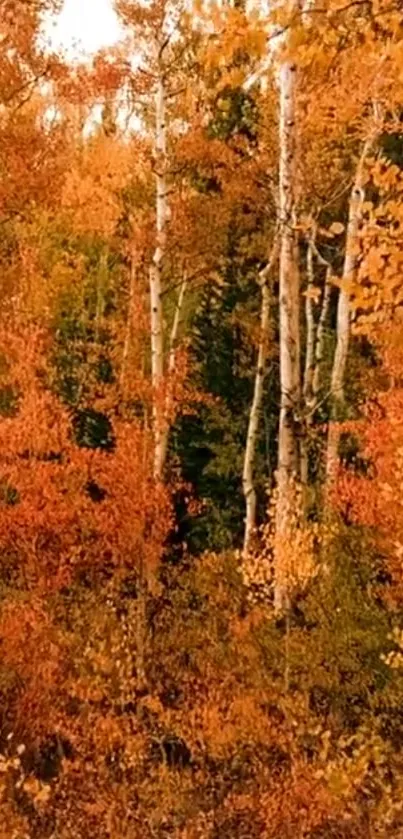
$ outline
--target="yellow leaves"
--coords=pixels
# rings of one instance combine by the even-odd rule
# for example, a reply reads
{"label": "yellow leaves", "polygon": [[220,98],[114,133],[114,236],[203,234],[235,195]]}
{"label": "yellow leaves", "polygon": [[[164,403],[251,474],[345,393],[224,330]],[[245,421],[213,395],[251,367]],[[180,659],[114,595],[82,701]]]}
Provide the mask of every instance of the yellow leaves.
{"label": "yellow leaves", "polygon": [[112,138],[98,136],[87,145],[82,158],[66,177],[62,197],[62,206],[72,214],[74,225],[81,232],[97,233],[106,236],[112,234],[120,211],[120,199],[119,192],[126,185],[129,169],[129,151],[122,144],[118,145]]}
{"label": "yellow leaves", "polygon": [[361,332],[375,337],[381,322],[390,318],[391,312],[396,311],[403,298],[403,289],[401,279],[403,267],[403,260],[400,246],[403,226],[403,213],[401,195],[403,184],[400,169],[392,165],[386,165],[385,160],[375,161],[372,167],[373,180],[381,191],[382,197],[377,206],[369,209],[360,233],[358,248],[360,259],[359,269],[350,288],[352,304],[356,309],[362,309],[356,326]]}
{"label": "yellow leaves", "polygon": [[308,299],[312,300],[314,303],[318,303],[320,299],[322,291],[320,287],[316,286],[312,286],[304,292],[304,296]]}
{"label": "yellow leaves", "polygon": [[37,778],[31,777],[22,783],[22,788],[33,800],[35,804],[47,804],[51,796],[52,791],[50,786],[42,783]]}
{"label": "yellow leaves", "polygon": [[[245,73],[239,68],[234,67],[230,67],[229,69],[224,71],[221,76],[219,85],[220,89],[227,89],[228,87],[236,89],[237,87],[241,87],[245,80]],[[223,102],[221,101],[218,106],[220,110],[224,110],[229,107],[229,103]]]}
{"label": "yellow leaves", "polygon": [[328,232],[335,236],[340,235],[342,234],[345,228],[344,229],[344,225],[340,222],[333,222],[331,226],[330,227]]}
{"label": "yellow leaves", "polygon": [[380,158],[373,163],[371,170],[371,176],[375,186],[382,190],[387,191],[397,186],[402,186],[403,182],[402,173],[400,167],[395,164],[388,163],[385,158]]}
{"label": "yellow leaves", "polygon": [[215,85],[221,90],[226,84],[231,84],[231,76],[233,71],[233,85],[242,84],[246,75],[235,68],[234,57],[240,53],[246,54],[252,59],[261,57],[267,53],[267,33],[265,25],[255,16],[246,18],[243,12],[236,8],[214,4],[209,4],[207,19],[208,29],[214,31],[216,37],[206,40],[200,57],[207,72],[213,71],[220,67],[223,76],[215,80]]}
{"label": "yellow leaves", "polygon": [[298,26],[294,25],[291,31],[289,40],[288,45],[290,51],[294,51],[298,49],[307,43],[307,31],[306,27],[302,25]]}
{"label": "yellow leaves", "polygon": [[[8,769],[13,768],[14,765],[12,759],[8,759],[2,755],[0,755],[0,774],[5,774],[10,770]],[[17,769],[19,765],[19,761],[17,764]]]}
{"label": "yellow leaves", "polygon": [[272,586],[273,576],[273,567],[275,567],[276,577],[289,590],[302,590],[317,573],[316,556],[316,547],[319,537],[326,540],[327,534],[325,530],[320,530],[317,523],[307,522],[303,514],[303,490],[299,485],[292,485],[287,505],[287,513],[284,517],[285,525],[279,533],[276,523],[277,492],[273,493],[268,512],[268,520],[262,529],[263,545],[259,554],[249,556],[243,564],[242,571],[246,586],[259,585],[259,587],[267,587],[268,595]]}
{"label": "yellow leaves", "polygon": [[318,233],[325,238],[330,239],[342,234],[345,228],[341,222],[333,222],[329,228],[319,228]]}
{"label": "yellow leaves", "polygon": [[[381,658],[392,670],[399,670],[403,669],[403,628],[395,627],[393,631],[389,636],[390,641],[392,641],[396,648],[387,654],[382,654]],[[401,559],[403,555],[403,545],[399,542],[397,545],[397,551],[399,555],[399,559]]]}

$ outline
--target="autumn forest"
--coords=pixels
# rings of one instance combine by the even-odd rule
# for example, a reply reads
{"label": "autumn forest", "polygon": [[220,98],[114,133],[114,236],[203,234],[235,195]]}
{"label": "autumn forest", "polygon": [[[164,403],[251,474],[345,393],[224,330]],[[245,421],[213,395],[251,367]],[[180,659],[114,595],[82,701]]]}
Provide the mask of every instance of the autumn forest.
{"label": "autumn forest", "polygon": [[0,0],[0,839],[403,839],[403,5],[395,0],[114,0],[123,39],[85,60],[70,60],[43,39],[43,21],[60,10],[61,0]]}

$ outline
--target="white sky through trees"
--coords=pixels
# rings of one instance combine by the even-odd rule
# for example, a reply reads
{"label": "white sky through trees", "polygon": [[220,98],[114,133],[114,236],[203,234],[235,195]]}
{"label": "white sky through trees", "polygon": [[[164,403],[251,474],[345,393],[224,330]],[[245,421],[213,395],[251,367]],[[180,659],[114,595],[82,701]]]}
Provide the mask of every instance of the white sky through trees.
{"label": "white sky through trees", "polygon": [[83,53],[90,54],[96,52],[99,48],[111,46],[120,38],[121,31],[117,17],[113,9],[112,0],[65,0],[63,9],[59,16],[50,20],[47,29],[47,36],[51,41],[53,49],[61,49],[66,51],[69,57],[78,58]]}

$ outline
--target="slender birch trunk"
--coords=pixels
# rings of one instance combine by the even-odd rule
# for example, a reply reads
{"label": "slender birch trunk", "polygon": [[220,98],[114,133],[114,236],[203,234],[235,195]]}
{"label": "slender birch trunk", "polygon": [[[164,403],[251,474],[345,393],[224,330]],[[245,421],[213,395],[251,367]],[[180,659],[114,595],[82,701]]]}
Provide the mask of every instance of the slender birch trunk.
{"label": "slender birch trunk", "polygon": [[314,273],[314,255],[312,241],[309,239],[307,254],[307,289],[305,305],[306,333],[306,348],[305,365],[303,385],[303,392],[304,402],[307,406],[312,399],[314,367],[315,351],[315,321],[313,307]]}
{"label": "slender birch trunk", "polygon": [[[319,395],[322,383],[322,369],[325,347],[326,325],[329,313],[331,294],[331,266],[320,254],[315,243],[315,233],[309,238],[307,256],[307,294],[305,307],[306,321],[306,354],[303,387],[304,418],[305,424],[305,436],[309,437],[309,431],[318,403]],[[314,315],[313,292],[315,285],[315,260],[321,265],[326,267],[326,272],[319,318],[316,325]],[[302,439],[301,444],[301,485],[306,487],[308,483],[308,460],[307,439]]]}
{"label": "slender birch trunk", "polygon": [[[153,451],[153,475],[156,482],[162,481],[166,455],[165,438],[164,353],[164,326],[162,296],[162,284],[167,242],[168,203],[167,186],[167,138],[166,115],[166,97],[164,69],[160,51],[159,55],[157,85],[155,95],[155,173],[156,195],[156,244],[149,273],[151,344],[151,374],[153,394],[152,411]],[[147,632],[147,606],[149,591],[149,583],[142,558],[138,570],[138,586],[136,632],[136,666],[138,687],[143,688],[147,682],[145,660]]]}
{"label": "slender birch trunk", "polygon": [[[291,60],[287,59],[282,62],[279,71],[280,112],[279,139],[280,150],[279,191],[280,255],[279,277],[280,361],[280,385],[281,391],[278,454],[278,491],[276,521],[276,539],[280,545],[286,534],[289,517],[294,507],[295,495],[295,484],[299,479],[300,464],[298,435],[300,404],[300,331],[299,327],[300,307],[300,285],[298,259],[298,245],[295,228],[296,154],[295,98],[297,69]],[[288,600],[287,579],[275,556],[275,578],[274,599],[276,611],[287,606]]]}
{"label": "slender birch trunk", "polygon": [[171,375],[174,373],[176,360],[176,348],[178,336],[183,319],[183,308],[188,282],[187,276],[185,275],[181,283],[177,301],[175,308],[174,317],[170,336],[169,349],[169,355],[168,370]]}
{"label": "slender birch trunk", "polygon": [[160,67],[155,98],[156,133],[155,137],[156,163],[155,177],[156,181],[156,245],[150,270],[149,279],[151,315],[151,360],[153,395],[154,469],[154,478],[159,481],[162,477],[165,461],[164,438],[164,401],[162,392],[164,376],[164,345],[162,295],[162,274],[166,248],[168,210],[167,203],[167,157],[166,134],[166,94],[164,80],[163,68]]}
{"label": "slender birch trunk", "polygon": [[171,413],[173,406],[173,401],[172,386],[176,363],[176,349],[178,336],[182,321],[183,311],[183,307],[187,286],[187,277],[185,276],[181,284],[175,309],[169,344],[168,369],[168,376],[167,387],[164,400],[164,408],[163,425],[160,440],[160,457],[163,468],[166,461],[168,446],[171,421]]}
{"label": "slender birch trunk", "polygon": [[251,545],[253,534],[256,527],[256,492],[254,480],[254,465],[260,417],[262,407],[268,350],[268,335],[270,316],[270,297],[269,280],[271,271],[278,255],[278,246],[276,241],[273,247],[272,253],[268,264],[259,275],[259,282],[261,289],[261,303],[260,334],[257,363],[255,378],[253,399],[250,411],[244,460],[243,477],[243,490],[245,499],[246,511],[243,551],[244,558],[248,555]]}
{"label": "slender birch trunk", "polygon": [[329,315],[331,296],[331,278],[332,272],[331,265],[316,252],[317,258],[321,264],[326,265],[326,272],[321,311],[317,328],[315,352],[315,362],[312,381],[312,391],[313,407],[317,404],[319,394],[321,387],[322,370],[325,351],[326,325]]}
{"label": "slender birch trunk", "polygon": [[[315,344],[315,338],[316,330],[312,296],[314,287],[314,256],[311,238],[308,243],[307,258],[307,290],[305,304],[306,336],[306,346],[305,365],[303,381],[303,398],[305,413],[305,425],[307,430],[310,423],[310,417],[309,413],[312,405],[313,378],[314,372]],[[308,484],[308,452],[307,441],[304,439],[300,441],[301,445],[300,454],[300,474],[301,484],[305,491]]]}
{"label": "slender birch trunk", "polygon": [[374,138],[365,143],[358,165],[355,178],[350,197],[348,222],[346,236],[345,257],[343,271],[343,282],[339,292],[337,315],[337,338],[331,378],[330,396],[331,402],[331,411],[327,445],[326,462],[326,495],[334,480],[338,462],[338,452],[340,433],[337,423],[344,408],[344,397],[345,375],[348,355],[350,336],[350,297],[348,288],[345,283],[350,282],[354,275],[357,263],[357,248],[363,201],[365,197],[364,186],[364,167],[366,159],[374,143]]}

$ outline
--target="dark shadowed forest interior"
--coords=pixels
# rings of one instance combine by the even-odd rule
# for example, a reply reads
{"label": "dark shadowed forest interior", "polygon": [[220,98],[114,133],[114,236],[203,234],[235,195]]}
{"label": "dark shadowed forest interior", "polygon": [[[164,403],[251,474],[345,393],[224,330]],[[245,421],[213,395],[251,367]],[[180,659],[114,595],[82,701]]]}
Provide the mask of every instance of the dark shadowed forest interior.
{"label": "dark shadowed forest interior", "polygon": [[61,0],[0,0],[0,839],[403,839],[403,5],[395,0],[114,0],[122,38],[114,45],[74,60],[45,40],[44,23],[60,12]]}

